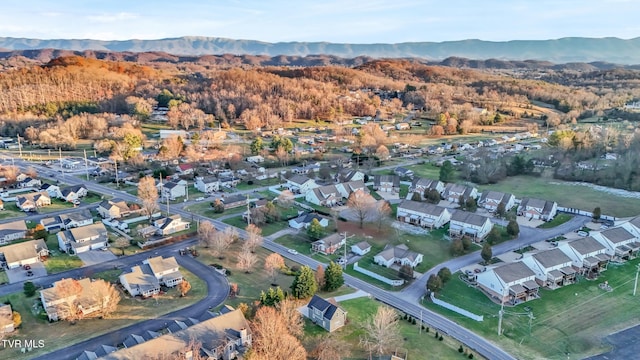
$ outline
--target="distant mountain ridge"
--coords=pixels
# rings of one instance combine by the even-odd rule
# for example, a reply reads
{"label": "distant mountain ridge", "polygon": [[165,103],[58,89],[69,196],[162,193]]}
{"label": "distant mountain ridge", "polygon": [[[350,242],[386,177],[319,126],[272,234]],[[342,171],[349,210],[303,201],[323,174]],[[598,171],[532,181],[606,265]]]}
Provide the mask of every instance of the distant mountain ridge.
{"label": "distant mountain ridge", "polygon": [[163,52],[171,54],[192,56],[230,54],[243,55],[288,56],[329,55],[344,58],[353,58],[361,56],[376,58],[420,58],[437,61],[452,57],[486,60],[491,59],[524,61],[529,60],[547,61],[557,63],[584,62],[602,62],[622,64],[640,64],[640,36],[634,39],[573,37],[550,40],[517,40],[501,42],[495,42],[479,40],[469,40],[438,42],[411,42],[391,44],[357,44],[318,42],[283,42],[273,43],[250,40],[239,40],[211,37],[186,36],[185,37],[150,40],[105,41],[86,39],[53,39],[49,40],[22,38],[0,37],[0,49],[17,50],[46,49],[55,49],[81,51],[88,50],[118,52]]}

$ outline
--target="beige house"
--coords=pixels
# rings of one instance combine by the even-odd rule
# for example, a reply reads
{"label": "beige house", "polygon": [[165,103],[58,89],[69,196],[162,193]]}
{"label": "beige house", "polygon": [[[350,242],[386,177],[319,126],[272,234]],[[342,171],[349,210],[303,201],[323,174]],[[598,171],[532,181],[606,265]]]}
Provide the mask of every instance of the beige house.
{"label": "beige house", "polygon": [[108,234],[104,224],[100,222],[86,226],[74,228],[57,233],[58,242],[60,250],[69,254],[78,255],[76,254],[92,250],[99,249],[107,247],[108,238]]}
{"label": "beige house", "polygon": [[13,312],[10,304],[2,304],[0,307],[0,334],[4,334],[13,332],[14,330]]}
{"label": "beige house", "polygon": [[105,219],[117,219],[128,215],[131,211],[129,207],[125,201],[120,199],[114,199],[110,200],[104,200],[98,205],[97,210],[101,217]]}
{"label": "beige house", "polygon": [[24,220],[17,220],[11,222],[0,224],[0,245],[8,244],[10,242],[14,240],[20,239],[25,237],[28,229]]}
{"label": "beige house", "polygon": [[49,255],[49,251],[43,239],[38,239],[0,247],[0,253],[2,253],[7,266],[10,269],[19,268],[25,265],[33,264],[39,261],[41,261]]}
{"label": "beige house", "polygon": [[442,198],[450,202],[455,203],[459,203],[461,197],[465,201],[470,198],[477,199],[477,189],[473,187],[468,186],[459,184],[449,183],[445,187],[442,193]]}
{"label": "beige house", "polygon": [[46,191],[40,191],[16,196],[16,206],[21,210],[26,212],[35,211],[39,208],[45,207],[51,205],[51,199],[49,195]]}
{"label": "beige house", "polygon": [[491,212],[496,212],[500,204],[504,204],[505,211],[508,211],[515,206],[515,198],[513,194],[494,191],[485,191],[481,193],[477,205]]}
{"label": "beige house", "polygon": [[156,231],[157,235],[165,236],[173,234],[190,228],[190,222],[183,220],[179,214],[175,214],[168,217],[164,217],[156,220],[152,223],[157,230]]}
{"label": "beige house", "polygon": [[174,257],[164,258],[160,256],[144,260],[142,264],[148,265],[152,273],[160,283],[162,285],[169,287],[174,287],[183,281],[183,276],[179,270],[179,265]]}
{"label": "beige house", "polygon": [[426,203],[409,200],[404,200],[397,206],[397,220],[403,222],[423,227],[427,227],[431,229],[436,228],[441,228],[449,222],[451,218],[451,213],[445,208],[437,205]]}
{"label": "beige house", "polygon": [[557,212],[557,203],[549,201],[538,199],[528,198],[524,198],[518,206],[517,211],[518,216],[523,216],[528,218],[537,219],[545,221],[549,221],[553,219]]}
{"label": "beige house", "polygon": [[409,189],[409,194],[413,194],[414,192],[418,192],[422,197],[426,190],[435,190],[441,194],[444,190],[445,186],[441,181],[424,178],[414,178],[411,185]]}
{"label": "beige house", "polygon": [[[79,280],[69,279],[63,279],[53,283],[52,287],[40,291],[40,299],[50,321],[64,320],[68,315],[70,310],[68,304],[72,301],[74,309],[80,312],[83,317],[100,310],[106,299],[96,297],[96,292],[94,286],[95,281],[88,278],[84,278]],[[77,286],[64,286],[69,282],[77,282]],[[95,280],[99,282],[104,280]]]}
{"label": "beige house", "polygon": [[160,292],[160,285],[159,281],[156,277],[148,264],[141,265],[138,265],[131,268],[131,272],[121,274],[119,278],[120,282],[130,295],[135,296],[150,297],[156,295]]}
{"label": "beige house", "polygon": [[571,258],[565,254],[562,249],[554,249],[543,251],[530,255],[524,256],[522,262],[530,268],[536,275],[536,281],[541,285],[550,289],[556,289],[560,287],[575,283],[576,277],[576,272],[573,268]]}
{"label": "beige house", "polygon": [[327,301],[315,294],[307,305],[307,314],[309,319],[326,330],[332,332],[340,328],[346,324],[347,312],[341,308],[334,302]]}

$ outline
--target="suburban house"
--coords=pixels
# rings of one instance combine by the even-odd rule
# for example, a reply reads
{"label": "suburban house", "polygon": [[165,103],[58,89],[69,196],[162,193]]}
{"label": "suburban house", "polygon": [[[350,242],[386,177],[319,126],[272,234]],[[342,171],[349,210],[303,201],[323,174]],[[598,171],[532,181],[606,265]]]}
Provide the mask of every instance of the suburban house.
{"label": "suburban house", "polygon": [[453,203],[459,203],[461,198],[466,201],[470,198],[476,199],[478,195],[477,194],[477,190],[476,188],[460,184],[450,183],[445,186],[442,195],[443,199]]}
{"label": "suburban house", "polygon": [[326,330],[332,332],[340,328],[346,324],[347,312],[341,308],[335,303],[324,299],[315,294],[307,305],[307,314],[309,319],[314,323],[320,326]]}
{"label": "suburban house", "polygon": [[224,193],[223,195],[220,199],[221,201],[224,205],[225,210],[242,206],[246,206],[248,201],[246,195],[236,195],[224,196]]}
{"label": "suburban house", "polygon": [[187,193],[187,180],[172,180],[165,183],[159,184],[160,190],[160,195],[162,199],[167,199],[174,200],[180,197],[185,197]]}
{"label": "suburban house", "polygon": [[562,250],[570,259],[571,257],[573,267],[577,269],[580,274],[585,276],[588,278],[594,278],[601,272],[606,270],[608,262],[611,257],[607,255],[605,246],[600,243],[591,236],[569,241],[563,241],[558,243],[558,249]]}
{"label": "suburban house", "polygon": [[135,334],[130,334],[130,335],[126,337],[122,344],[125,348],[129,348],[143,343],[147,341],[143,336]]}
{"label": "suburban house", "polygon": [[515,206],[515,197],[513,194],[487,190],[481,193],[477,205],[491,212],[496,212],[500,204],[503,203],[504,205],[505,211],[508,211]]}
{"label": "suburban house", "polygon": [[144,264],[142,265],[137,265],[131,268],[131,272],[121,274],[119,278],[121,284],[131,296],[141,296],[144,298],[156,295],[160,292],[160,283],[151,270],[148,264]]}
{"label": "suburban house", "polygon": [[439,193],[443,192],[445,187],[443,183],[438,180],[434,180],[426,178],[414,178],[411,185],[409,189],[409,195],[417,191],[422,197],[426,190],[435,190]]}
{"label": "suburban house", "polygon": [[555,216],[557,212],[557,203],[549,201],[531,198],[523,198],[521,202],[518,206],[517,211],[518,216],[524,216],[528,218],[539,220],[548,221],[552,220]]}
{"label": "suburban house", "polygon": [[329,223],[329,220],[315,213],[305,213],[297,217],[288,221],[289,226],[296,229],[308,228],[313,220],[317,219],[322,227],[327,227]]}
{"label": "suburban house", "polygon": [[336,187],[341,194],[343,198],[348,199],[351,194],[352,193],[359,190],[368,193],[370,192],[362,180],[356,180],[358,181],[353,181],[342,183],[336,184]]}
{"label": "suburban house", "polygon": [[153,225],[156,229],[156,233],[161,236],[171,235],[177,232],[185,230],[190,228],[190,224],[188,221],[184,221],[179,214],[175,214],[168,217],[164,217],[154,220]]}
{"label": "suburban house", "polygon": [[396,175],[375,175],[373,180],[374,186],[373,184],[373,189],[377,191],[385,192],[398,193],[400,190],[400,177]]}
{"label": "suburban house", "polygon": [[471,236],[476,241],[481,241],[490,232],[493,227],[493,224],[488,217],[465,211],[456,210],[450,219],[449,235],[452,236],[456,235],[460,236],[467,235]]}
{"label": "suburban house", "polygon": [[101,345],[94,351],[90,351],[86,350],[76,359],[79,360],[94,360],[98,358],[101,358],[112,352],[118,351],[117,350],[117,348],[112,346],[106,345]]}
{"label": "suburban house", "polygon": [[76,185],[70,186],[64,188],[60,190],[60,199],[69,202],[77,202],[81,198],[85,197],[88,193],[87,188],[83,185]]}
{"label": "suburban house", "polygon": [[190,359],[194,357],[191,352],[190,344],[195,343],[199,344],[199,349],[195,349],[203,359],[229,360],[245,358],[244,354],[251,347],[252,337],[249,325],[242,312],[238,309],[200,322],[196,324],[153,338],[134,346],[124,347],[101,358],[105,360],[123,360],[152,358],[183,359]]}
{"label": "suburban house", "polygon": [[43,239],[38,239],[0,247],[0,252],[3,256],[6,263],[7,268],[12,269],[21,267],[25,265],[33,264],[43,260],[49,255],[49,251]]}
{"label": "suburban house", "polygon": [[397,220],[403,222],[423,227],[427,227],[431,229],[436,228],[440,228],[450,221],[451,217],[451,213],[445,208],[437,205],[409,200],[404,200],[397,206]]}
{"label": "suburban house", "polygon": [[128,215],[131,211],[129,207],[125,201],[120,199],[114,199],[110,200],[104,200],[98,205],[97,210],[101,217],[105,219],[117,219]]}
{"label": "suburban house", "polygon": [[341,194],[336,185],[328,185],[314,188],[307,192],[305,196],[305,200],[313,204],[321,206],[332,207],[336,205],[340,201],[343,199]]}
{"label": "suburban house", "polygon": [[336,175],[334,180],[340,183],[344,182],[357,181],[364,181],[365,179],[365,174],[362,172],[358,170],[346,169],[341,169]]}
{"label": "suburban house", "polygon": [[346,239],[341,233],[335,233],[322,239],[315,241],[311,244],[311,251],[321,253],[325,255],[329,255],[334,253],[338,250],[342,248],[346,243]]}
{"label": "suburban house", "polygon": [[27,177],[22,180],[17,182],[16,186],[19,188],[39,188],[42,184],[41,180],[32,178],[31,177]]}
{"label": "suburban house", "polygon": [[396,167],[394,170],[395,175],[402,177],[400,178],[405,177],[411,178],[414,176],[414,172],[413,171],[403,167]]}
{"label": "suburban house", "polygon": [[632,233],[628,231],[625,227],[619,226],[612,228],[598,232],[594,231],[591,232],[591,236],[606,248],[606,254],[611,256],[611,260],[621,262],[633,259],[635,258],[640,250],[640,244],[637,237]]}
{"label": "suburban house", "polygon": [[371,248],[371,245],[366,241],[362,241],[351,246],[351,250],[354,254],[362,256],[370,252]]}
{"label": "suburban house", "polygon": [[2,304],[0,307],[0,334],[5,334],[13,332],[14,330],[13,312],[10,304]]}
{"label": "suburban house", "polygon": [[107,231],[103,223],[99,222],[94,224],[62,231],[57,233],[58,242],[60,250],[69,254],[77,254],[91,250],[104,248],[107,247],[108,237]]}
{"label": "suburban house", "polygon": [[0,245],[8,244],[10,242],[18,239],[25,238],[28,229],[24,220],[17,220],[12,222],[4,223],[0,224]]}
{"label": "suburban house", "polygon": [[218,179],[219,186],[229,188],[236,187],[239,183],[241,179],[233,175],[229,175],[231,176],[219,176]]}
{"label": "suburban house", "polygon": [[186,175],[193,174],[194,172],[193,166],[190,164],[180,164],[176,166],[176,172],[180,175]]}
{"label": "suburban house", "polygon": [[539,298],[539,286],[535,279],[536,275],[528,266],[521,262],[517,261],[489,269],[483,272],[477,274],[477,283],[481,290],[499,302],[508,302],[512,304],[516,304]]}
{"label": "suburban house", "polygon": [[45,191],[49,194],[50,198],[58,198],[62,197],[61,191],[59,186],[57,185],[45,183],[41,185],[40,190]]}
{"label": "suburban house", "polygon": [[256,164],[263,163],[265,160],[263,156],[259,155],[255,155],[253,156],[247,157],[246,160],[248,162]]}
{"label": "suburban house", "polygon": [[179,270],[179,265],[174,257],[164,258],[160,256],[155,257],[143,260],[143,265],[148,265],[152,273],[160,283],[162,286],[173,287],[179,284],[183,281],[183,276]]}
{"label": "suburban house", "polygon": [[[67,304],[70,298],[77,304],[77,308],[84,316],[100,310],[102,304],[105,299],[98,298],[94,289],[93,281],[87,277],[79,280],[67,279],[63,279],[53,283],[52,287],[40,291],[40,296],[43,307],[47,314],[50,321],[64,320],[68,315],[69,310]],[[79,287],[69,287],[65,286],[65,291],[58,290],[68,281],[77,281]],[[77,291],[71,294],[67,293],[66,288],[76,289]]]}
{"label": "suburban house", "polygon": [[556,289],[563,286],[575,283],[576,277],[576,272],[572,266],[572,260],[561,249],[554,249],[543,251],[533,254],[524,256],[522,262],[530,268],[536,275],[536,279],[539,284],[550,289]]}
{"label": "suburban house", "polygon": [[25,212],[35,211],[39,208],[51,205],[51,199],[49,195],[46,191],[40,191],[16,196],[16,206],[21,210]]}
{"label": "suburban house", "polygon": [[423,255],[411,250],[404,244],[393,246],[387,244],[381,252],[374,256],[374,262],[385,267],[389,267],[395,264],[401,265],[408,265],[414,268],[420,264],[423,259]]}
{"label": "suburban house", "polygon": [[287,188],[295,194],[301,194],[306,195],[307,192],[319,186],[314,182],[314,180],[307,177],[303,175],[295,175],[288,179],[287,179],[285,184],[283,184],[283,187]]}
{"label": "suburban house", "polygon": [[40,224],[44,226],[46,230],[50,232],[59,230],[64,229],[68,229],[76,227],[80,227],[93,224],[94,220],[90,210],[86,209],[81,210],[70,213],[62,214],[51,217],[41,219]]}
{"label": "suburban house", "polygon": [[213,176],[206,177],[195,177],[194,187],[198,190],[204,193],[208,194],[220,190],[220,185],[217,177]]}

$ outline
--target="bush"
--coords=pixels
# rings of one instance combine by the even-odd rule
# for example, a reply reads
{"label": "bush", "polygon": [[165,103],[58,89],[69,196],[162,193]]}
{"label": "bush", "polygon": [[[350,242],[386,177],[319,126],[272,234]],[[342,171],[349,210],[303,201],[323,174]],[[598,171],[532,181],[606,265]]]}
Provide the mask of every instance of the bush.
{"label": "bush", "polygon": [[443,337],[441,334],[438,339],[439,341],[443,341]]}
{"label": "bush", "polygon": [[413,325],[416,325],[417,323],[416,319],[414,317],[411,322],[412,322]]}
{"label": "bush", "polygon": [[473,359],[474,357],[474,356],[471,352],[468,356],[469,359]]}
{"label": "bush", "polygon": [[32,282],[28,281],[24,283],[23,288],[25,296],[30,297],[34,296],[37,290],[35,284]]}
{"label": "bush", "polygon": [[458,352],[461,353],[465,352],[464,351],[464,349],[462,345],[460,345],[459,349],[458,347]]}

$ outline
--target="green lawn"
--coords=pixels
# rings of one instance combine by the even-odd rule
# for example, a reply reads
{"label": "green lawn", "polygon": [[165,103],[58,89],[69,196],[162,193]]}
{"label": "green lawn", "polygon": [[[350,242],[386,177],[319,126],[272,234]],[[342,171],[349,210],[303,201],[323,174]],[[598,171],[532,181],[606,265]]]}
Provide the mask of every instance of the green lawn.
{"label": "green lawn", "polygon": [[184,209],[199,215],[204,216],[211,218],[219,218],[219,217],[231,214],[241,214],[246,211],[246,207],[239,207],[226,210],[222,213],[216,213],[211,206],[211,201],[203,201],[188,206]]}
{"label": "green lawn", "polygon": [[64,201],[57,199],[52,199],[51,201],[51,205],[46,206],[44,207],[38,208],[38,212],[41,213],[48,213],[62,210],[74,208],[74,204]]}
{"label": "green lawn", "polygon": [[6,271],[0,271],[0,284],[8,284],[9,282],[8,277],[6,273]]}
{"label": "green lawn", "polygon": [[[572,359],[586,357],[609,350],[603,339],[607,335],[638,324],[638,316],[629,316],[638,312],[638,298],[632,295],[636,270],[636,265],[640,264],[640,258],[622,265],[610,265],[597,281],[590,281],[580,278],[578,283],[555,290],[541,290],[541,298],[507,309],[503,324],[504,334],[501,338],[497,336],[497,316],[500,306],[492,302],[478,290],[470,287],[458,279],[451,280],[437,297],[485,317],[483,322],[476,322],[437,306],[429,302],[424,304],[429,308],[445,315],[462,325],[497,343],[516,357],[522,359],[565,359],[567,351]],[[610,293],[600,289],[598,284],[607,281],[614,290]],[[530,308],[534,317],[529,328],[529,314],[524,307]]]}
{"label": "green lawn", "polygon": [[45,346],[41,348],[36,348],[26,356],[15,349],[0,347],[0,359],[20,359],[33,358],[85,340],[144,320],[156,318],[160,315],[185,307],[203,299],[206,295],[206,284],[187,270],[181,269],[185,279],[189,281],[192,287],[187,296],[182,298],[176,289],[171,289],[166,293],[154,299],[141,300],[140,298],[131,298],[123,294],[116,312],[106,319],[90,319],[80,320],[74,325],[64,322],[49,323],[42,315],[38,295],[27,299],[21,291],[2,298],[0,302],[10,301],[14,310],[20,312],[22,319],[22,325],[20,329],[10,335],[8,339],[33,339],[44,340]]}
{"label": "green lawn", "polygon": [[440,168],[430,163],[425,163],[427,164],[423,164],[408,166],[406,168],[413,171],[416,177],[422,177],[431,179],[435,180],[439,179],[440,173]]}
{"label": "green lawn", "polygon": [[92,192],[90,192],[81,200],[85,203],[96,203],[101,201],[105,198],[107,198],[106,196]]}
{"label": "green lawn", "polygon": [[15,204],[15,202],[10,202],[12,203],[4,203],[4,210],[0,210],[0,219],[5,219],[18,217],[22,217],[26,215],[23,211],[19,210]]}
{"label": "green lawn", "polygon": [[558,226],[564,223],[565,223],[573,218],[573,215],[568,214],[564,213],[558,213],[554,218],[554,219],[548,222],[546,222],[538,226],[538,228],[545,228],[543,229],[552,228]]}
{"label": "green lawn", "polygon": [[513,193],[517,198],[530,197],[556,201],[558,205],[564,207],[581,209],[586,211],[590,211],[599,206],[602,210],[602,214],[610,215],[618,217],[626,217],[640,215],[640,201],[637,199],[623,197],[595,190],[585,186],[572,185],[568,183],[545,176],[540,177],[524,176],[517,176],[515,177],[509,177],[496,184],[483,185],[479,186],[479,190],[493,190]]}
{"label": "green lawn", "polygon": [[400,199],[406,199],[407,195],[408,195],[409,187],[408,185],[401,184],[400,186],[399,195]]}
{"label": "green lawn", "polygon": [[[264,224],[259,226],[262,231],[262,236],[267,236],[271,235],[280,230],[284,229],[288,227],[288,223],[285,221],[279,221],[271,223]],[[223,220],[223,222],[232,226],[242,229],[246,228],[247,222],[240,216],[236,216]]]}
{"label": "green lawn", "polygon": [[[399,326],[402,342],[398,347],[398,352],[404,354],[406,352],[408,359],[465,359],[458,351],[459,342],[452,338],[442,336],[444,341],[438,341],[434,336],[434,331],[421,331],[417,325],[410,324],[407,320],[399,319]],[[360,346],[360,339],[365,335],[364,326],[374,315],[381,304],[371,299],[365,297],[340,302],[340,306],[347,310],[347,325],[336,331],[337,336],[349,344],[351,354],[344,359],[363,359],[368,358],[368,353]],[[305,324],[305,336],[302,343],[310,350],[319,337],[326,336],[326,332],[308,320]],[[474,353],[475,360],[483,358]]]}
{"label": "green lawn", "polygon": [[83,263],[78,256],[74,256],[58,252],[60,251],[53,250],[54,255],[50,255],[44,263],[46,269],[49,274],[56,273],[77,268],[82,267]]}

